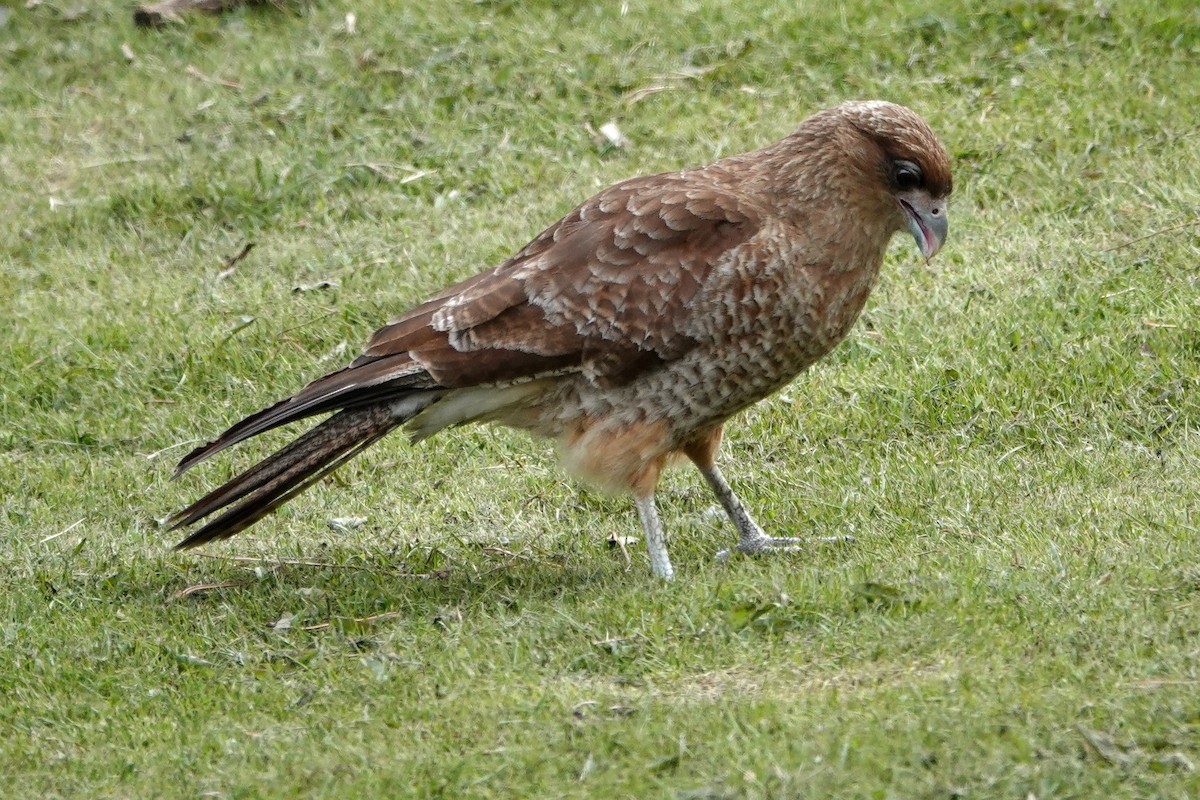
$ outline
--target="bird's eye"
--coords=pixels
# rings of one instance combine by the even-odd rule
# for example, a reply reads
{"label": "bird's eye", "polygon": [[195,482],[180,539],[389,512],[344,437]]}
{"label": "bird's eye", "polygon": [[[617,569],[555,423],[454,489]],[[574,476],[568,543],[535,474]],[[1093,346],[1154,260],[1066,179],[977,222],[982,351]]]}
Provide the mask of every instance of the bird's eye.
{"label": "bird's eye", "polygon": [[894,167],[894,180],[898,190],[905,191],[918,188],[922,182],[922,177],[920,168],[914,163],[907,161],[897,161]]}

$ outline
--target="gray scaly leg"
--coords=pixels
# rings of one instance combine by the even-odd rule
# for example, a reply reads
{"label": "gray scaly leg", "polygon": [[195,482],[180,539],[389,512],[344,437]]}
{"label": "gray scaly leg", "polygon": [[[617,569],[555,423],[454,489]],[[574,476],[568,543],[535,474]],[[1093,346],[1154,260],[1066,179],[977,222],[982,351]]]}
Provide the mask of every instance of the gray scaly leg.
{"label": "gray scaly leg", "polygon": [[653,495],[643,497],[637,496],[635,500],[644,531],[647,548],[650,559],[653,574],[665,580],[672,580],[674,576],[674,571],[670,562],[663,529],[659,519]]}
{"label": "gray scaly leg", "polygon": [[[766,552],[795,552],[801,550],[801,545],[810,540],[797,537],[773,537],[766,534],[753,520],[716,465],[698,466],[703,476],[739,532],[739,541],[735,548],[739,551],[748,554],[756,554]],[[839,542],[852,541],[852,537],[839,536],[837,537],[823,537],[817,541],[828,542]],[[727,549],[717,553],[718,559],[725,559],[731,554]]]}

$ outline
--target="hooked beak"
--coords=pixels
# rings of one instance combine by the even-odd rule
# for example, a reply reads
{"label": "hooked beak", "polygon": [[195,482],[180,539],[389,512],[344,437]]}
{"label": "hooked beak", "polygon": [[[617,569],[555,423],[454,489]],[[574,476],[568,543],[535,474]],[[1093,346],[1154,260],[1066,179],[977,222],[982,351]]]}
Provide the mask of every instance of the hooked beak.
{"label": "hooked beak", "polygon": [[905,213],[909,230],[913,236],[922,255],[928,261],[940,250],[946,238],[948,230],[947,208],[945,198],[931,198],[925,191],[913,191],[898,195],[898,201]]}

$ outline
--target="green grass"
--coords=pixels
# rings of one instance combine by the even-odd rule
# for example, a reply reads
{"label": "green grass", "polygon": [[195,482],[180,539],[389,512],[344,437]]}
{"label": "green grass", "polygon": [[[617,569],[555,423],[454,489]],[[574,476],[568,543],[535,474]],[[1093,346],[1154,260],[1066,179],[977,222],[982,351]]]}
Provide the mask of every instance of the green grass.
{"label": "green grass", "polygon": [[[1200,795],[1200,264],[1200,11],[1189,2],[901,3],[883,13],[864,3],[351,3],[253,7],[152,32],[133,29],[127,6],[52,1],[0,15],[0,645],[0,768],[10,797],[507,797],[1186,798]],[[836,354],[731,425],[722,464],[763,525],[776,533],[853,533],[857,541],[788,558],[712,560],[733,536],[692,471],[669,474],[660,496],[679,579],[671,586],[652,580],[639,541],[626,559],[603,540],[640,533],[631,505],[566,482],[546,445],[500,429],[461,429],[414,448],[396,436],[210,558],[175,553],[155,521],[285,438],[277,436],[171,483],[172,463],[191,444],[350,358],[374,326],[445,284],[497,262],[594,190],[625,177],[709,160],[774,140],[812,111],[850,97],[885,97],[919,109],[956,159],[950,243],[930,268],[899,240],[862,323]],[[588,132],[614,119],[632,144],[612,150]],[[365,526],[335,534],[328,519],[365,516]],[[257,245],[226,277],[226,262],[248,241]]]}

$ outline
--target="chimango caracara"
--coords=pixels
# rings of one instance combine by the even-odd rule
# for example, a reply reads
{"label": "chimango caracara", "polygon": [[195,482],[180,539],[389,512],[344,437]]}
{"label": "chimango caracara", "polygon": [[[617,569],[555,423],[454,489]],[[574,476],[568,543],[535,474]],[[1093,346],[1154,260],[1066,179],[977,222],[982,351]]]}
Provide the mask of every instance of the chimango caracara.
{"label": "chimango caracara", "polygon": [[184,548],[237,534],[401,425],[418,441],[451,426],[490,420],[554,439],[567,469],[595,485],[634,494],[654,574],[668,580],[674,575],[653,495],[664,466],[679,453],[694,461],[738,531],[740,552],[794,549],[800,539],[770,537],[755,523],[714,463],[726,420],[787,384],[844,338],[866,303],[893,233],[908,230],[926,260],[938,251],[946,237],[951,175],[947,154],[923,119],[904,106],[874,101],[846,103],[807,118],[794,133],[764,148],[697,168],[626,180],[589,199],[500,265],[449,288],[379,329],[351,365],[317,379],[291,397],[245,419],[180,461],[179,472],[248,437],[316,414],[334,414],[287,446],[172,517],[178,528],[212,517],[178,546]]}

